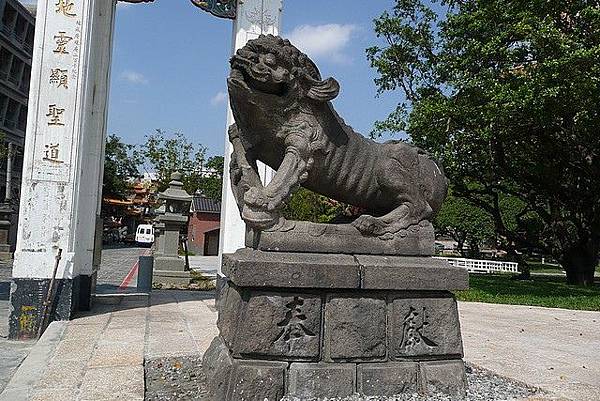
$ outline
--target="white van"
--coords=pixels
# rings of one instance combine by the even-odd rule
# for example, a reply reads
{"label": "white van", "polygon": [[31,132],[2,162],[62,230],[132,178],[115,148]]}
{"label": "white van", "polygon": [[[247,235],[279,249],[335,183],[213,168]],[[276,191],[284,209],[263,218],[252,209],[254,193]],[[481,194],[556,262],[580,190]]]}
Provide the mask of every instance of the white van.
{"label": "white van", "polygon": [[154,230],[152,224],[140,224],[137,228],[135,237],[135,241],[138,245],[149,246],[153,244],[154,240]]}

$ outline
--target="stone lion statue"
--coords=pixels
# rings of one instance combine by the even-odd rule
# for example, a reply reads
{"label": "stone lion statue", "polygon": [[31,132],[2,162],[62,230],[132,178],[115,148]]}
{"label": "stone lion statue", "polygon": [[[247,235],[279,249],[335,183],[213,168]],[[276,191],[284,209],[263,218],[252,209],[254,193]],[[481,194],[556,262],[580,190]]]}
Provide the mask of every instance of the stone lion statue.
{"label": "stone lion statue", "polygon": [[[339,94],[340,84],[333,78],[323,79],[314,63],[287,40],[273,36],[262,36],[249,42],[232,57],[228,86],[230,101],[236,123],[229,128],[229,137],[234,149],[230,169],[232,185],[241,214],[248,226],[260,230],[266,230],[281,223],[281,209],[294,191],[301,186],[326,196],[365,209],[367,213],[357,218],[351,225],[363,236],[380,236],[393,234],[432,219],[441,206],[447,192],[447,181],[441,169],[429,155],[418,148],[400,141],[378,143],[355,132],[336,112],[331,102]],[[276,170],[272,179],[265,187],[258,174],[257,159]]]}

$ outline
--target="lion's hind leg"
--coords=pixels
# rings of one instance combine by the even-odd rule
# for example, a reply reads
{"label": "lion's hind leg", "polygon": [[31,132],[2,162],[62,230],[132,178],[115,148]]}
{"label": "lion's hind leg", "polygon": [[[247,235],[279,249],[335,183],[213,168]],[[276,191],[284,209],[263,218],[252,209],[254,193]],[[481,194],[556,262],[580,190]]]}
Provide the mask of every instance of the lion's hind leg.
{"label": "lion's hind leg", "polygon": [[362,234],[378,236],[389,234],[394,234],[409,227],[420,223],[424,219],[431,215],[431,208],[424,197],[421,188],[419,159],[417,149],[403,143],[390,143],[385,145],[388,151],[383,156],[377,168],[377,180],[380,192],[388,199],[389,211],[388,213],[378,217],[367,215],[360,216],[353,224]]}

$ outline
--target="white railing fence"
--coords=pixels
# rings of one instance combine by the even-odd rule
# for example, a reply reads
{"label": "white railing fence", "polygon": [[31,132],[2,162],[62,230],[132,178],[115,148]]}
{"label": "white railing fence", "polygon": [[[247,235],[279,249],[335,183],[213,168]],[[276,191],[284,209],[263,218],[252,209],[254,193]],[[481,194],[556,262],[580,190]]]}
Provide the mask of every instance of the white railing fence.
{"label": "white railing fence", "polygon": [[485,260],[480,260],[461,258],[435,257],[438,259],[442,259],[448,261],[450,265],[454,266],[463,267],[467,269],[471,273],[518,273],[518,263],[514,262],[508,262]]}

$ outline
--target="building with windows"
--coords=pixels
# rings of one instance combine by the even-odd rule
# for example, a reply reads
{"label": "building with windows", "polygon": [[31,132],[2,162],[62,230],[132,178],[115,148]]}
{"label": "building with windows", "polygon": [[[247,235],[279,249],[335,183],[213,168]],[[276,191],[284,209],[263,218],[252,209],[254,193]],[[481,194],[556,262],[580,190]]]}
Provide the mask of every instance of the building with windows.
{"label": "building with windows", "polygon": [[[28,100],[35,27],[35,18],[31,12],[32,6],[26,7],[17,0],[0,0],[0,161],[0,215],[0,220],[5,222],[10,221],[10,228],[15,231],[17,224],[19,190],[21,181],[22,159],[28,107]],[[8,237],[9,243],[14,246],[14,231]]]}

